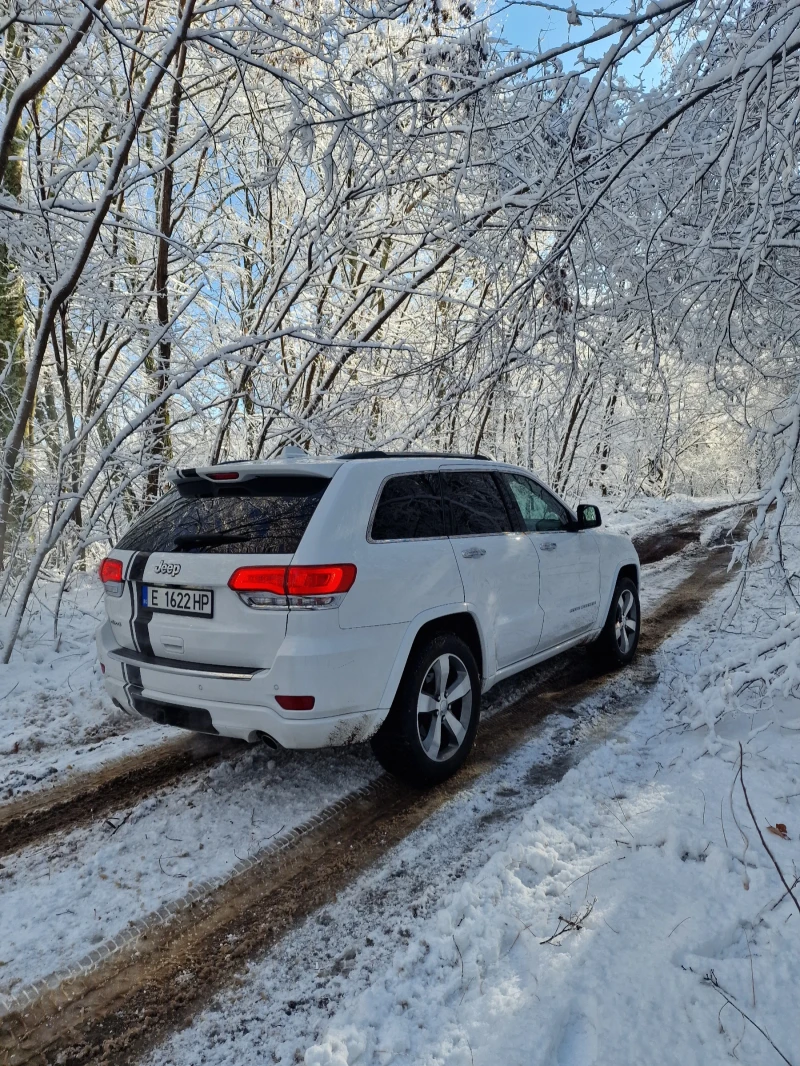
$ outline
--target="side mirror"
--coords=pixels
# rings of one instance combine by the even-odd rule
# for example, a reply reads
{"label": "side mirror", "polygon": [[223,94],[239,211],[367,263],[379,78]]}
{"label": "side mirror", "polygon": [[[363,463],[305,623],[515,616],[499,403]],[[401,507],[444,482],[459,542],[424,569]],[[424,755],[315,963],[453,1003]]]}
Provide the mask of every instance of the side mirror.
{"label": "side mirror", "polygon": [[595,528],[601,526],[601,517],[599,508],[595,505],[587,504],[581,504],[577,507],[578,529],[581,530]]}

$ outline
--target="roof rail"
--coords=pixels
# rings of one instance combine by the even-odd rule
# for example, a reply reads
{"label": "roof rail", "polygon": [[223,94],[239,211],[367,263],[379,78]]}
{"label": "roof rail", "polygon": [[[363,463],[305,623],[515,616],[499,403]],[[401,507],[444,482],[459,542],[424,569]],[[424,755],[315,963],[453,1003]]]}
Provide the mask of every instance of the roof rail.
{"label": "roof rail", "polygon": [[388,452],[377,450],[367,450],[346,453],[335,456],[336,459],[347,460],[357,459],[406,458],[412,459],[423,458],[461,459],[469,460],[492,461],[490,457],[482,454],[469,455],[462,453],[453,453],[441,451],[424,451]]}

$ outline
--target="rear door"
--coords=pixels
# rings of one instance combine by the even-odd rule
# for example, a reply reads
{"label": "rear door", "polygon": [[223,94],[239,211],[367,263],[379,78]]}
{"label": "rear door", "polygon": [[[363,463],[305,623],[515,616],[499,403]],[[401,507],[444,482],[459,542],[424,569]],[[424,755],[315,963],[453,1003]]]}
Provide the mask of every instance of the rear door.
{"label": "rear door", "polygon": [[218,483],[201,478],[183,483],[160,499],[121,539],[115,553],[124,560],[125,589],[119,601],[106,598],[118,643],[143,655],[209,665],[269,668],[285,635],[288,611],[280,608],[256,609],[248,606],[227,585],[232,574],[239,566],[288,566],[329,480],[319,476],[273,476]]}
{"label": "rear door", "polygon": [[493,639],[497,670],[509,666],[533,654],[539,641],[543,618],[539,603],[539,583],[538,558],[528,536],[519,532],[506,504],[495,474],[491,471],[454,469],[443,467],[441,471],[443,495],[450,536],[464,587],[466,601],[474,605],[479,613],[488,639]]}
{"label": "rear door", "polygon": [[599,550],[592,530],[576,531],[571,514],[553,495],[531,478],[516,474],[502,473],[502,477],[520,509],[523,522],[539,558],[540,589],[539,601],[544,613],[540,650],[546,650],[590,630],[596,622],[599,606]]}

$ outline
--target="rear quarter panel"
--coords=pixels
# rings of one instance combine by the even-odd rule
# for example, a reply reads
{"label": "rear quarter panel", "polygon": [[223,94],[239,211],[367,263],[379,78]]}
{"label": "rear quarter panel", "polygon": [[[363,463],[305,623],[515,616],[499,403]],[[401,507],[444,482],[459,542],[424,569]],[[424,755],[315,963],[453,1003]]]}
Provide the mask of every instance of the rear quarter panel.
{"label": "rear quarter panel", "polygon": [[413,472],[407,461],[397,465],[376,461],[351,461],[340,468],[314,514],[293,561],[298,565],[350,562],[357,566],[356,581],[338,610],[339,624],[343,629],[406,623],[432,608],[463,603],[464,591],[452,546],[447,538],[425,540],[370,543],[367,536],[373,506],[383,483],[392,474]]}

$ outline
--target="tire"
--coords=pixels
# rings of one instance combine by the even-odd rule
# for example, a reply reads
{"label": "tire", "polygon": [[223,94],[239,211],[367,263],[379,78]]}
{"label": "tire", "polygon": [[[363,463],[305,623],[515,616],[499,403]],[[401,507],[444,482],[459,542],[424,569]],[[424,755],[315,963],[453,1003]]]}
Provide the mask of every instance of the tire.
{"label": "tire", "polygon": [[474,656],[468,645],[453,633],[440,633],[412,650],[389,715],[372,741],[373,752],[383,767],[391,773],[418,787],[430,787],[448,778],[461,767],[472,748],[480,714],[480,677]]}
{"label": "tire", "polygon": [[600,635],[591,646],[592,651],[599,664],[607,668],[616,668],[624,666],[631,662],[637,649],[640,634],[641,616],[637,586],[630,578],[622,577],[617,581],[604,627]]}

